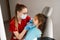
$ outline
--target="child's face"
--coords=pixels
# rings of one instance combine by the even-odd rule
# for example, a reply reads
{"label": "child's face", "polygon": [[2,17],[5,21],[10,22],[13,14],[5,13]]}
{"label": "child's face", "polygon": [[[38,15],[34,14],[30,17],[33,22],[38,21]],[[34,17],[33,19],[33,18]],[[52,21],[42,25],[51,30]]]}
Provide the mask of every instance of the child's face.
{"label": "child's face", "polygon": [[33,21],[34,25],[38,26],[38,19],[36,15],[33,19]]}

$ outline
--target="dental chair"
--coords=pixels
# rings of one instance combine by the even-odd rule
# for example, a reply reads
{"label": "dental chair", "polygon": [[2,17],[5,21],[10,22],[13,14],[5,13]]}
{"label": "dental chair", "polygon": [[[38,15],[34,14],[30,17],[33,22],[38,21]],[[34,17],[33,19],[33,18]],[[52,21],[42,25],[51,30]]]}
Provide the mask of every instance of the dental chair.
{"label": "dental chair", "polygon": [[[46,23],[46,27],[44,31],[44,33],[42,39],[43,40],[54,40],[53,37],[54,39],[53,34],[53,25],[51,17],[50,17],[52,13],[53,9],[54,8],[49,7],[45,7],[42,12],[44,15],[48,17]],[[40,40],[40,38],[37,39]]]}

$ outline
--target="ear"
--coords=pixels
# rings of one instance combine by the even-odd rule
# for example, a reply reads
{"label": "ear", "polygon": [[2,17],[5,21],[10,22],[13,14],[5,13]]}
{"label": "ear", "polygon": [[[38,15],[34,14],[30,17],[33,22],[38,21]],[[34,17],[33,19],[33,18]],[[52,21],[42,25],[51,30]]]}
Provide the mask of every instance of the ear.
{"label": "ear", "polygon": [[38,24],[41,25],[43,23],[41,22]]}

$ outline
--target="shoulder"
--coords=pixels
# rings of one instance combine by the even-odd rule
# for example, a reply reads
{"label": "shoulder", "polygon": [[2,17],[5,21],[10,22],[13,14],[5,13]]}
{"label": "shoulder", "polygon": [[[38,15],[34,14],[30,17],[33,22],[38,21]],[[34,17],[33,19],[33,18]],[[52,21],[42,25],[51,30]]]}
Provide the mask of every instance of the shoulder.
{"label": "shoulder", "polygon": [[28,18],[30,18],[30,16],[25,17]]}
{"label": "shoulder", "polygon": [[38,33],[36,34],[42,34],[41,30],[37,29],[37,31]]}
{"label": "shoulder", "polygon": [[26,19],[29,20],[32,18],[29,16],[27,16]]}
{"label": "shoulder", "polygon": [[41,29],[40,31],[37,27],[35,30],[35,32],[37,37],[41,37],[41,33],[42,35]]}
{"label": "shoulder", "polygon": [[27,16],[26,19],[27,22],[29,22],[31,18],[30,16]]}

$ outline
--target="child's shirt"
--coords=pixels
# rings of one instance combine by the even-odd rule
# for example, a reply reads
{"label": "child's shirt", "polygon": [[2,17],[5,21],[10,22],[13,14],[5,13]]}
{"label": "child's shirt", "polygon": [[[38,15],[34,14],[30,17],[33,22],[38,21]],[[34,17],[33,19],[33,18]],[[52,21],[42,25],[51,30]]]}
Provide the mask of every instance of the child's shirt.
{"label": "child's shirt", "polygon": [[42,32],[41,31],[41,30],[37,28],[34,24],[30,23],[29,25],[28,23],[28,27],[27,25],[25,29],[29,29],[25,37],[25,40],[34,40],[32,39],[41,37]]}

